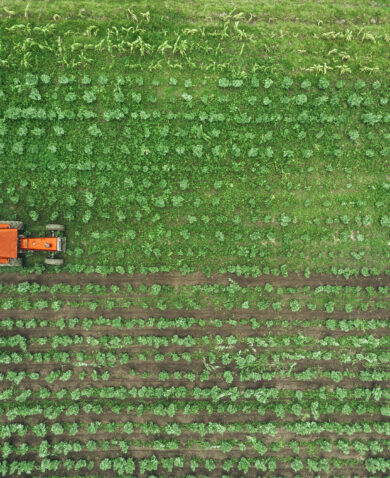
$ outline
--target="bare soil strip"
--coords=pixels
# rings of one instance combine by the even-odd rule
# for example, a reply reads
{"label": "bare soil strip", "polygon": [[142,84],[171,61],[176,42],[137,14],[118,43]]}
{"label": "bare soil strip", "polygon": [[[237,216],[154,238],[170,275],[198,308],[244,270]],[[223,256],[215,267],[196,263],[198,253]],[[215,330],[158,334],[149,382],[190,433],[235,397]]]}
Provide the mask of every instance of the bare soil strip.
{"label": "bare soil strip", "polygon": [[259,277],[246,277],[231,273],[219,274],[212,274],[208,277],[200,272],[192,273],[185,275],[179,272],[163,272],[146,274],[136,274],[132,275],[115,273],[105,276],[96,273],[86,274],[57,273],[27,274],[1,272],[0,277],[0,283],[7,284],[16,284],[27,281],[50,286],[59,283],[66,283],[72,285],[86,285],[91,282],[109,286],[114,285],[130,284],[134,287],[138,287],[142,284],[148,286],[156,284],[181,287],[185,286],[211,284],[219,284],[228,285],[233,281],[243,287],[254,286],[264,286],[267,282],[277,287],[297,287],[326,285],[357,286],[365,287],[370,286],[376,287],[390,285],[390,276],[383,274],[377,276],[365,277],[361,275],[357,277],[352,276],[347,279],[343,276],[339,276],[323,274],[311,274],[309,278],[291,271],[287,277],[270,275],[263,275]]}

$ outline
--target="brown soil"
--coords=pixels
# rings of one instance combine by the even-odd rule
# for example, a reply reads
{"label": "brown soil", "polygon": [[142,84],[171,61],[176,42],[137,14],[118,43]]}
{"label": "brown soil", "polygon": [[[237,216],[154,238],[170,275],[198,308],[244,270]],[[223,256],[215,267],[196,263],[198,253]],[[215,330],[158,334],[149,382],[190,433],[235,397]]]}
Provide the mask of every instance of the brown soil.
{"label": "brown soil", "polygon": [[[227,456],[222,451],[214,449],[208,450],[203,450],[198,446],[193,445],[189,448],[185,447],[180,447],[176,450],[165,450],[160,452],[160,457],[173,456],[184,456],[190,458],[194,456],[205,458],[213,458],[216,460],[224,460],[228,458],[240,458],[244,456],[248,458],[258,458],[259,454],[255,450],[248,447],[244,454],[238,447],[234,447]],[[149,457],[152,451],[157,456],[158,451],[147,446],[133,446],[128,450],[138,458]],[[105,457],[116,457],[120,451],[119,446],[109,448],[105,453],[99,452]],[[321,452],[318,453],[318,457],[336,458],[343,453],[339,450],[335,449],[331,453]],[[291,449],[286,447],[276,453],[278,457],[294,457],[295,455]],[[300,458],[305,459],[313,456],[303,446],[300,452]],[[145,439],[145,435],[139,435],[133,439],[149,441],[154,440],[151,436]],[[357,458],[360,456],[352,448],[347,458]],[[95,458],[97,452],[88,452],[88,450],[83,450],[83,453],[88,453],[90,458]],[[76,460],[81,457],[74,453],[69,453],[68,457],[75,457]],[[271,456],[275,456],[275,452],[271,452],[264,453],[264,457]],[[125,434],[114,438],[118,439],[125,439],[129,436]],[[83,437],[79,441],[84,444],[88,441]],[[111,439],[107,434],[99,439]],[[58,440],[58,436],[53,436],[53,442]],[[33,455],[33,453],[30,453],[30,460]],[[227,439],[224,433],[223,438]],[[244,436],[242,441],[246,441]],[[158,436],[153,438],[157,440]],[[96,441],[96,437],[97,433],[94,437]]]}
{"label": "brown soil", "polygon": [[[389,329],[383,328],[373,330],[344,332],[340,330],[333,331],[322,327],[263,327],[254,330],[250,324],[234,326],[226,322],[223,327],[210,326],[210,318],[218,318],[222,320],[259,318],[277,320],[336,319],[336,320],[389,318],[389,310],[342,312],[331,313],[305,310],[296,313],[286,310],[281,312],[244,309],[218,310],[208,307],[198,310],[125,308],[103,309],[74,308],[67,305],[57,312],[49,309],[27,311],[15,309],[0,311],[0,319],[21,319],[34,318],[54,321],[60,318],[87,318],[96,319],[101,316],[113,319],[119,316],[123,318],[170,318],[189,317],[206,320],[206,327],[195,325],[187,329],[171,327],[166,329],[154,327],[139,327],[119,329],[105,326],[92,326],[87,332],[80,325],[71,329],[43,328],[29,329],[25,328],[3,329],[1,334],[5,337],[20,334],[27,338],[46,336],[50,337],[57,334],[101,337],[106,335],[127,336],[154,335],[158,336],[189,335],[199,338],[208,335],[255,337],[302,334],[318,340],[327,336],[335,337],[371,335],[376,338],[390,335]],[[162,362],[133,360],[124,366],[117,362],[114,367],[102,367],[87,358],[87,367],[71,364],[27,362],[0,366],[0,372],[17,371],[40,372],[40,380],[24,379],[17,388],[21,391],[28,388],[35,392],[45,386],[55,393],[63,389],[111,386],[116,387],[169,386],[238,388],[242,390],[261,387],[275,387],[280,390],[318,390],[321,386],[333,391],[336,387],[353,388],[390,387],[390,381],[373,381],[367,382],[345,377],[338,384],[330,379],[322,378],[306,381],[298,380],[293,376],[283,379],[240,382],[237,377],[230,385],[214,375],[227,370],[237,370],[234,362],[224,367],[218,359],[214,365],[220,366],[210,373],[211,380],[200,382],[199,377],[193,383],[185,379],[160,381],[157,374],[162,370],[198,373],[206,368],[203,360],[183,361],[166,360]],[[361,276],[347,280],[343,277],[313,274],[309,279],[291,272],[288,277],[262,276],[258,278],[239,277],[233,274],[214,274],[209,278],[199,273],[185,275],[175,272],[144,275],[127,275],[113,274],[106,277],[96,274],[32,274],[0,273],[0,283],[15,284],[28,281],[50,286],[60,282],[82,286],[92,282],[107,286],[130,284],[134,287],[157,284],[181,287],[189,285],[218,283],[228,285],[233,281],[242,286],[262,286],[269,282],[275,286],[294,287],[328,285],[375,287],[390,285],[390,277],[385,275],[367,278]],[[170,423],[217,422],[226,424],[237,422],[285,422],[298,421],[298,417],[289,413],[281,420],[268,410],[263,416],[256,412],[229,414],[201,412],[190,416],[179,412],[172,418],[147,412],[139,416],[135,412],[116,414],[109,409],[110,404],[123,402],[116,399],[104,399],[107,405],[101,415],[80,411],[77,417],[62,414],[53,421],[42,416],[18,417],[15,422],[33,424],[44,422],[50,426],[53,422],[86,423],[98,420],[103,423],[132,421],[138,423],[152,421],[161,425]],[[148,441],[164,438],[178,438],[180,449],[159,451],[154,449],[132,446],[125,455],[140,458],[154,456],[158,458],[176,456],[222,459],[259,456],[253,449],[242,451],[235,447],[226,455],[217,449],[201,450],[194,447],[184,448],[187,441],[201,439],[200,434],[185,431],[178,437],[170,435],[146,435],[137,430],[131,435],[121,432],[109,433],[102,431],[93,435],[86,430],[82,430],[75,436],[55,436],[50,433],[45,437],[48,441],[73,440],[85,443],[89,440],[124,439]],[[233,439],[245,440],[249,434],[257,436],[267,444],[279,439],[310,442],[320,437],[335,440],[342,438],[352,439],[383,439],[384,435],[375,432],[340,435],[326,432],[308,436],[298,435],[281,427],[275,437],[244,432],[205,434],[206,440]],[[333,351],[351,353],[352,362],[348,365],[336,360],[295,360],[293,374],[311,367],[324,370],[352,371],[356,373],[370,366],[367,362],[358,359],[359,348],[327,347]],[[388,419],[378,412],[359,415],[354,412],[348,416],[341,414],[321,415],[317,423],[333,421],[352,424],[363,421],[382,422]],[[316,458],[354,458],[361,462],[348,467],[349,476],[358,475],[365,478],[364,458],[351,449],[349,455],[344,455],[335,446],[329,454],[318,449]],[[280,347],[254,347],[253,353],[266,353],[269,361],[263,365],[270,371],[290,368],[286,360],[278,364],[270,359],[275,351],[300,350],[297,346]],[[104,451],[100,448],[92,453],[83,450],[78,453],[71,452],[66,458],[93,459],[98,463],[104,458],[124,455],[119,448]],[[50,370],[73,370],[74,374],[69,382],[58,380],[49,384],[43,379]],[[100,374],[107,370],[111,373],[108,381],[93,381],[89,375],[81,382],[77,375],[84,370],[90,373],[94,368]],[[206,350],[208,346],[189,347],[170,345],[155,350],[163,353]],[[110,350],[102,346],[92,347],[85,343],[76,346],[59,347],[55,350],[94,352],[100,350]],[[176,477],[194,473],[187,467],[170,472],[160,467],[152,473],[164,476]],[[63,295],[70,300],[106,299],[112,295],[108,290],[107,294]],[[289,464],[278,460],[277,468],[273,475],[290,477],[295,475]],[[225,473],[218,463],[213,473],[200,466],[194,474],[218,478]],[[10,442],[17,445],[23,442],[40,443],[39,439],[29,431],[25,437],[11,436]],[[123,351],[134,353],[154,349],[140,345],[130,345],[118,350],[110,349],[116,356]],[[285,448],[278,452],[268,453],[264,456],[292,457],[292,449]],[[228,351],[251,350],[250,346],[241,342],[223,349]],[[42,346],[36,343],[28,347],[29,352],[51,350],[50,345]],[[151,403],[157,399],[125,399],[124,404]],[[92,473],[103,477],[113,476],[113,471],[101,471],[96,464]],[[241,477],[245,474],[235,466],[228,474],[232,477]],[[41,460],[35,452],[29,452],[22,458]],[[301,447],[299,455],[303,460],[309,457],[307,449]],[[252,467],[245,476],[256,477],[260,474]],[[87,400],[92,403],[103,399],[81,397],[81,404]],[[11,423],[4,412],[0,417],[0,423]],[[338,475],[346,470],[331,469],[330,476]],[[306,478],[314,475],[302,469],[299,474]],[[372,367],[379,370],[387,370],[386,363]],[[1,382],[4,389],[11,386],[9,380]],[[317,351],[321,345],[314,343],[309,348]],[[1,350],[3,352],[21,350],[15,347]],[[88,472],[83,468],[76,474],[85,476]],[[148,372],[148,379],[139,378],[142,372]],[[30,403],[46,403],[40,400],[29,399]],[[54,395],[49,402],[54,405],[58,400]],[[11,454],[9,459],[21,459],[19,455]],[[136,376],[129,376],[130,368],[137,372]],[[368,345],[361,349],[368,353],[371,349]],[[43,298],[46,294],[36,294],[36,299]],[[0,403],[12,405],[12,399]],[[314,420],[310,414],[302,420]],[[138,464],[134,476],[139,476]],[[227,403],[228,398],[220,398]]]}
{"label": "brown soil", "polygon": [[[219,327],[208,325],[202,327],[197,324],[186,329],[182,328],[179,329],[172,327],[161,329],[157,327],[136,327],[129,329],[125,327],[120,329],[107,326],[92,326],[88,331],[79,325],[72,328],[68,328],[60,329],[56,327],[16,328],[3,330],[1,335],[5,337],[17,334],[30,338],[37,337],[50,337],[58,335],[76,335],[86,337],[91,336],[98,338],[109,335],[122,337],[129,336],[135,337],[145,336],[169,337],[176,335],[182,338],[188,336],[200,339],[206,335],[225,337],[236,336],[238,332],[240,337],[264,337],[273,336],[296,335],[300,333],[305,336],[320,339],[330,336],[337,338],[348,336],[361,336],[369,334],[376,338],[378,338],[390,335],[390,328],[383,327],[372,330],[365,331],[357,330],[348,331],[336,330],[330,330],[325,327],[304,327],[295,326],[294,329],[281,327],[277,325],[270,327],[260,327],[254,330],[251,325],[246,325],[234,326],[229,324]],[[143,348],[143,345],[134,344],[130,346],[132,349]],[[160,350],[165,350],[168,348],[162,345]],[[244,342],[240,342],[243,346],[248,347]],[[6,317],[13,317],[12,313]],[[184,347],[183,351],[191,347]],[[179,350],[183,347],[176,346]]]}
{"label": "brown soil", "polygon": [[208,277],[200,272],[184,275],[179,272],[163,272],[147,274],[123,275],[116,273],[105,276],[96,273],[90,274],[53,273],[33,274],[25,274],[1,272],[0,277],[0,282],[7,284],[15,284],[27,281],[49,286],[59,283],[64,283],[83,286],[89,283],[97,283],[105,286],[130,284],[134,287],[138,287],[142,284],[148,286],[155,284],[166,285],[174,287],[220,283],[219,284],[228,285],[233,281],[243,287],[254,286],[264,286],[267,282],[277,287],[297,287],[326,285],[359,286],[364,287],[371,286],[376,287],[390,285],[390,276],[384,274],[368,277],[360,276],[347,279],[343,276],[338,276],[323,274],[311,274],[309,278],[292,272],[287,277],[270,275],[263,275],[259,277],[245,277],[230,273],[220,274],[212,274]]}
{"label": "brown soil", "polygon": [[0,310],[0,320],[8,318],[21,319],[31,318],[42,319],[50,319],[57,320],[61,318],[97,318],[101,316],[108,318],[122,317],[123,319],[134,318],[158,318],[162,317],[176,319],[182,317],[201,319],[207,320],[211,317],[221,319],[249,319],[253,318],[268,319],[275,319],[279,318],[284,320],[309,319],[328,319],[344,320],[349,317],[351,318],[378,319],[388,319],[389,315],[389,311],[385,309],[381,309],[369,311],[355,311],[350,314],[342,311],[337,311],[330,313],[323,311],[315,311],[305,310],[295,313],[288,310],[284,310],[276,312],[272,310],[261,311],[252,309],[243,309],[217,310],[211,307],[205,307],[201,309],[167,309],[163,310],[150,308],[144,309],[140,307],[116,308],[110,310],[98,308],[92,312],[89,308],[76,308],[66,305],[58,311],[47,309],[40,310],[36,309],[27,311],[19,309]]}

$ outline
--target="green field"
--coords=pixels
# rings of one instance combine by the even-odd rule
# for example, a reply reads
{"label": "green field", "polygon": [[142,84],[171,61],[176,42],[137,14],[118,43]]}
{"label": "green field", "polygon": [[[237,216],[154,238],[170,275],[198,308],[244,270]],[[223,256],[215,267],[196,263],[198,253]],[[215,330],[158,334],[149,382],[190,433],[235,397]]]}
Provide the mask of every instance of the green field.
{"label": "green field", "polygon": [[65,224],[67,245],[64,267],[45,267],[42,254],[24,255],[24,268],[0,267],[0,476],[95,477],[106,476],[141,477],[390,477],[390,86],[390,2],[292,1],[133,1],[3,1],[0,6],[0,220],[24,221],[24,236],[44,235],[46,223]]}

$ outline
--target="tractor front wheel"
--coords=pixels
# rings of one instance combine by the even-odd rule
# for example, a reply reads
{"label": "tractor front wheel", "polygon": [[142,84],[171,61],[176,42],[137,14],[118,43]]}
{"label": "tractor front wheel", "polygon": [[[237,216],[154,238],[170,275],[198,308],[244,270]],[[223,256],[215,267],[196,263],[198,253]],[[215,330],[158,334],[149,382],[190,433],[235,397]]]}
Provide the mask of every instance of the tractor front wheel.
{"label": "tractor front wheel", "polygon": [[19,221],[10,221],[0,220],[0,224],[9,224],[10,227],[14,229],[23,230],[24,226],[23,222]]}
{"label": "tractor front wheel", "polygon": [[64,231],[65,229],[64,225],[58,224],[50,224],[46,225],[46,230],[49,231]]}
{"label": "tractor front wheel", "polygon": [[64,259],[58,258],[45,258],[44,262],[45,262],[46,265],[57,266],[62,266],[64,262]]}

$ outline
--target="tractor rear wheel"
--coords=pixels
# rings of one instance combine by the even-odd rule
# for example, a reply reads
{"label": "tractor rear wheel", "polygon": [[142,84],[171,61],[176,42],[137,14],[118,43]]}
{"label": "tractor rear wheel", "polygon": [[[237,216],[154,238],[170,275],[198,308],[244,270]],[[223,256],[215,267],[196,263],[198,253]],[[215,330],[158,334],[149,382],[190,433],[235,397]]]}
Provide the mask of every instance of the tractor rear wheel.
{"label": "tractor rear wheel", "polygon": [[64,259],[60,258],[45,258],[44,262],[45,262],[46,265],[57,266],[62,266],[64,262]]}
{"label": "tractor rear wheel", "polygon": [[9,261],[9,266],[14,267],[21,267],[23,265],[22,260],[21,258],[10,258]]}
{"label": "tractor rear wheel", "polygon": [[0,267],[22,267],[23,263],[22,264],[22,259],[18,258],[11,258],[10,260],[9,258],[9,263],[2,263],[1,262]]}
{"label": "tractor rear wheel", "polygon": [[49,231],[64,231],[65,229],[64,225],[58,224],[50,224],[46,225],[46,230]]}
{"label": "tractor rear wheel", "polygon": [[19,230],[23,230],[24,226],[23,222],[19,221],[10,221],[0,220],[0,224],[9,224],[11,228],[14,228]]}

